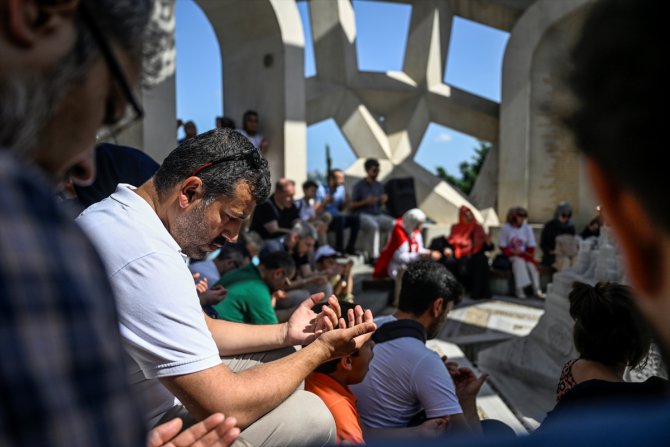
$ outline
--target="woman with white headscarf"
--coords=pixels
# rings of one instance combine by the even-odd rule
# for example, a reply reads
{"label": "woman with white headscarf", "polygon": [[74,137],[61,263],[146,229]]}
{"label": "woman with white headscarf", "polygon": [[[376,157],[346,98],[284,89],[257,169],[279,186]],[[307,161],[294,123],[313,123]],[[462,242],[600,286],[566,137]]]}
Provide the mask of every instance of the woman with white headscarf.
{"label": "woman with white headscarf", "polygon": [[384,278],[388,277],[395,278],[402,267],[410,263],[423,258],[430,258],[437,261],[441,256],[441,253],[424,248],[423,239],[421,233],[421,228],[426,219],[426,215],[419,208],[414,208],[404,213],[402,217],[397,219],[395,225],[388,242],[375,265],[375,269],[373,275],[374,278]]}

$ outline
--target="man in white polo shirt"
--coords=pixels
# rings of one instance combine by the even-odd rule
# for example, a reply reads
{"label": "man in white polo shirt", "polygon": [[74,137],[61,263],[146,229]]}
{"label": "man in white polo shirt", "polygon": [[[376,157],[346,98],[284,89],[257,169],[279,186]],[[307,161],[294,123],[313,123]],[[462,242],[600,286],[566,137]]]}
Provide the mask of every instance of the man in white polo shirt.
{"label": "man in white polo shirt", "polygon": [[[237,418],[244,439],[254,444],[321,445],[335,439],[332,417],[316,396],[297,389],[305,377],[321,363],[359,348],[375,327],[370,312],[359,311],[348,329],[332,330],[340,311],[335,299],[331,298],[332,307],[317,315],[310,309],[322,296],[316,296],[305,301],[284,325],[251,326],[207,318],[202,312],[191,275],[186,265],[186,258],[202,258],[228,241],[234,241],[244,220],[250,216],[255,203],[265,201],[269,191],[269,174],[267,163],[244,137],[229,129],[216,129],[184,142],[168,156],[155,176],[142,186],[120,185],[112,196],[84,211],[77,220],[101,252],[117,298],[122,336],[129,359],[131,382],[137,391],[145,395],[150,403],[146,419],[153,425],[177,415],[199,421],[214,412],[222,411]],[[284,351],[221,360],[219,356],[230,356],[289,347],[295,345],[308,345],[299,351],[283,357]]]}

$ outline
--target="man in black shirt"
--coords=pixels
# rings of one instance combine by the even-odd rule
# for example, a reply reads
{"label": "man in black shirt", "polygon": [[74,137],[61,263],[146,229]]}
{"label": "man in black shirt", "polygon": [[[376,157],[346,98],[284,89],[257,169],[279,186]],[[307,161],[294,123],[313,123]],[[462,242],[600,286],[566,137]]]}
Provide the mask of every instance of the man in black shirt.
{"label": "man in black shirt", "polygon": [[253,216],[250,230],[256,232],[264,239],[272,239],[284,236],[289,233],[293,225],[300,217],[298,208],[294,205],[295,181],[284,178],[281,178],[276,182],[275,191],[266,202],[256,207]]}

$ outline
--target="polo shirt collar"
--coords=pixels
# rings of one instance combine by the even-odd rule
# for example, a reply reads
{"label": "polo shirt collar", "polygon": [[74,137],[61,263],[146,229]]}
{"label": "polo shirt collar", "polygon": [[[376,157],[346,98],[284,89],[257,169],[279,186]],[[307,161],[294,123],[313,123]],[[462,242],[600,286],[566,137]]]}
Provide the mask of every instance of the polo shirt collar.
{"label": "polo shirt collar", "polygon": [[134,191],[138,188],[129,184],[122,183],[117,186],[115,191],[111,196],[112,199],[132,209],[141,216],[138,216],[152,226],[156,232],[164,232],[162,238],[168,246],[178,252],[186,263],[189,257],[182,252],[181,248],[177,243],[159,218],[155,210],[150,206],[150,204]]}

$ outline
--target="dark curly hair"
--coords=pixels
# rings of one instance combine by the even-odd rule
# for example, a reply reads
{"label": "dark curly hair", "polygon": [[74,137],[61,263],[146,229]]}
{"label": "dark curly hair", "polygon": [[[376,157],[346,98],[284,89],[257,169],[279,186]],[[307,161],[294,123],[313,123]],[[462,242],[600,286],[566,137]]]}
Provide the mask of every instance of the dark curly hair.
{"label": "dark curly hair", "polygon": [[610,365],[621,364],[633,367],[644,365],[650,349],[652,334],[635,304],[631,289],[627,286],[615,283],[600,282],[594,286],[579,282],[575,282],[569,297],[570,306],[569,311],[575,322],[573,332],[574,345],[582,358]]}

